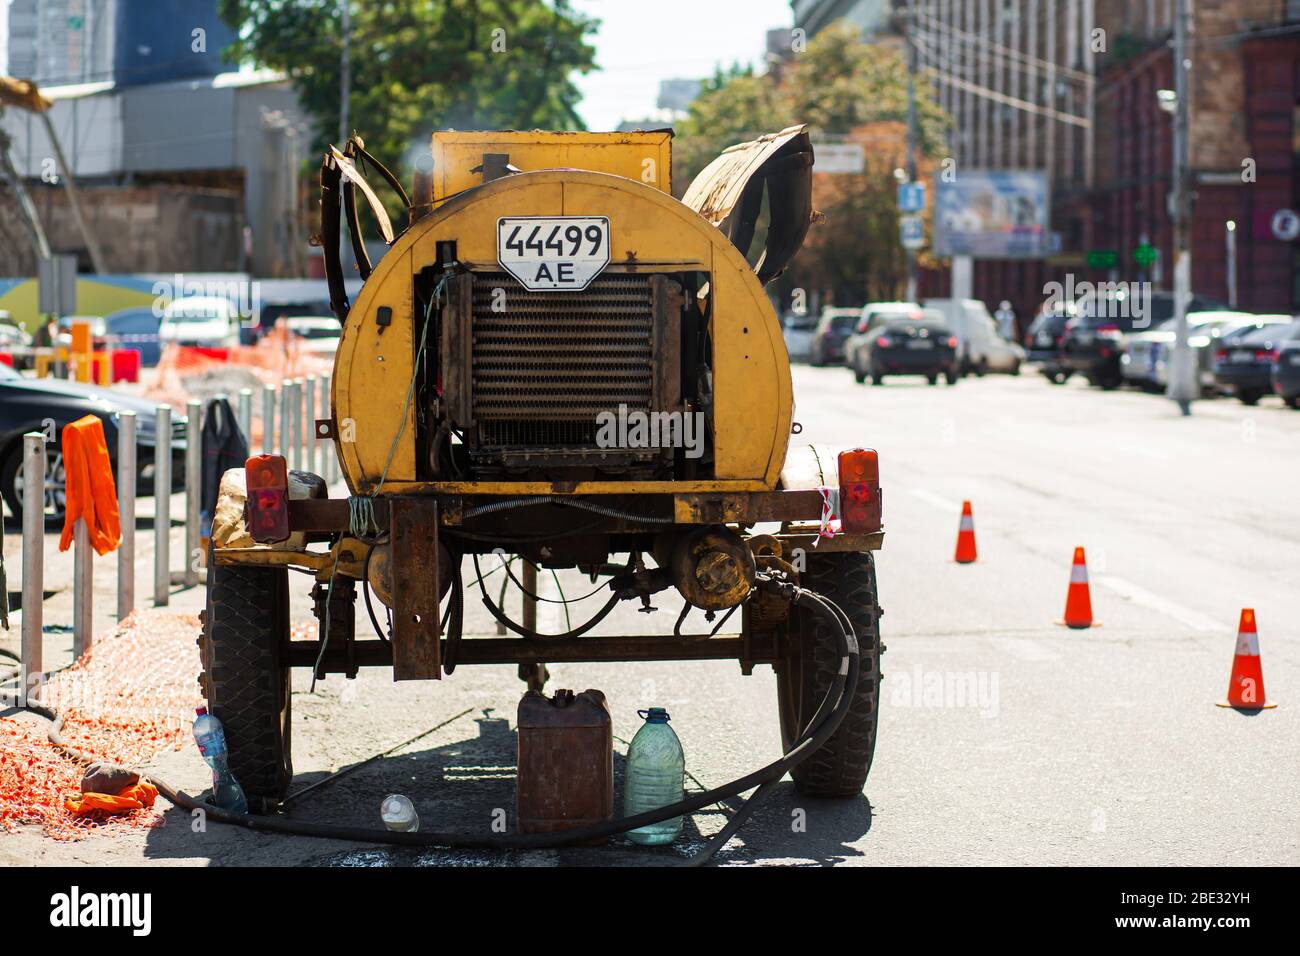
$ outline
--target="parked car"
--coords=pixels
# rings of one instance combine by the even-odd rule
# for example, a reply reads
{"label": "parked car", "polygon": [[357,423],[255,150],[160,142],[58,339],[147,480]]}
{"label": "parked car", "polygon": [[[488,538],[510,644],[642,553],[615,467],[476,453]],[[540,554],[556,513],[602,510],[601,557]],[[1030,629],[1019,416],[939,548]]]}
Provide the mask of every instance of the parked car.
{"label": "parked car", "polygon": [[875,302],[863,307],[853,333],[845,340],[843,348],[843,363],[851,366],[851,355],[865,343],[865,336],[873,335],[886,323],[899,320],[920,320],[924,314],[922,308],[918,303],[908,302]]}
{"label": "parked car", "polygon": [[[1109,288],[1096,296],[1084,296],[1076,301],[1078,316],[1067,324],[1061,347],[1061,362],[1064,367],[1084,375],[1091,384],[1112,390],[1122,384],[1121,360],[1127,335],[1152,329],[1172,318],[1174,313],[1174,296],[1172,292],[1154,292],[1146,303],[1132,301],[1125,284],[1119,284],[1117,288]],[[1200,296],[1193,296],[1188,308],[1189,313],[1227,308],[1214,300]]]}
{"label": "parked car", "polygon": [[[254,345],[273,329],[281,317],[288,316],[319,316],[331,314],[328,286],[324,279],[263,279],[256,282],[256,313],[252,320],[243,322],[240,329],[241,344]],[[361,278],[348,278],[343,282],[350,301],[354,301],[362,285]]]}
{"label": "parked car", "polygon": [[1290,408],[1300,408],[1300,325],[1292,325],[1289,337],[1280,344],[1277,357],[1272,367],[1272,384],[1274,390]]}
{"label": "parked car", "polygon": [[812,315],[787,312],[782,319],[783,336],[790,361],[806,362],[810,359],[812,343],[818,320]]}
{"label": "parked car", "polygon": [[960,374],[974,373],[982,377],[997,361],[1006,361],[1006,352],[999,347],[995,321],[982,301],[971,299],[936,299],[925,299],[925,308],[938,311],[958,342],[958,362]]}
{"label": "parked car", "polygon": [[[1121,377],[1124,382],[1153,391],[1162,385],[1157,372],[1162,365],[1167,365],[1167,358],[1176,341],[1176,318],[1169,318],[1148,330],[1131,332],[1124,337],[1123,352],[1120,358]],[[1212,311],[1214,312],[1190,312],[1187,316],[1189,339],[1209,334],[1212,330],[1231,324],[1234,320],[1245,321],[1251,317],[1249,313]]]}
{"label": "parked car", "polygon": [[1026,361],[1037,368],[1052,384],[1063,384],[1069,379],[1071,372],[1060,364],[1060,348],[1067,322],[1078,314],[1073,301],[1049,301],[1043,304],[1031,322],[1025,335]]}
{"label": "parked car", "polygon": [[989,345],[987,371],[991,372],[1004,373],[1014,376],[1019,376],[1022,365],[1026,362],[1026,351],[1019,343],[1005,338],[1000,334],[995,334]]}
{"label": "parked car", "polygon": [[[51,378],[35,379],[0,365],[0,495],[16,519],[22,517],[23,463],[23,434],[53,426],[55,440],[47,443],[46,516],[51,525],[62,522],[66,506],[66,482],[59,442],[63,426],[90,413],[102,420],[110,456],[116,458],[119,413],[129,410],[136,412],[138,495],[153,495],[156,441],[156,402],[104,387]],[[184,452],[185,418],[179,415],[171,420],[172,490],[184,489]]]}
{"label": "parked car", "polygon": [[239,344],[240,317],[234,304],[228,299],[217,296],[192,296],[172,300],[164,308],[158,331],[161,344],[175,343],[179,345],[212,348],[229,348]]}
{"label": "parked car", "polygon": [[18,369],[32,368],[34,364],[34,354],[31,335],[22,327],[5,318],[9,313],[4,313],[0,318],[0,350],[9,356],[11,367]]}
{"label": "parked car", "polygon": [[873,385],[881,385],[886,375],[917,375],[925,377],[933,386],[941,374],[950,385],[955,384],[959,376],[958,340],[938,310],[925,309],[919,318],[894,318],[876,327],[870,335],[855,336],[856,347],[845,357],[857,382],[862,383],[870,376]]}
{"label": "parked car", "polygon": [[822,310],[810,347],[810,363],[815,366],[823,366],[842,363],[844,355],[844,343],[853,332],[861,314],[861,308],[839,308],[829,307]]}
{"label": "parked car", "polygon": [[161,320],[151,308],[133,308],[112,313],[105,317],[106,331],[115,348],[132,349],[140,351],[142,367],[153,367],[158,364],[161,353],[159,332]]}
{"label": "parked car", "polygon": [[284,317],[280,320],[285,323],[291,334],[301,340],[300,347],[305,352],[333,357],[337,349],[341,338],[342,328],[335,316],[325,316],[294,316]]}
{"label": "parked car", "polygon": [[1214,371],[1217,385],[1247,405],[1257,404],[1260,398],[1273,392],[1272,373],[1283,342],[1291,340],[1300,330],[1300,322],[1293,322],[1287,325],[1270,324],[1259,327],[1246,327],[1221,338],[1215,357]]}
{"label": "parked car", "polygon": [[[1259,327],[1266,324],[1289,324],[1291,316],[1262,316],[1244,312],[1213,311],[1189,314],[1189,323],[1195,321],[1195,328],[1189,328],[1189,346],[1192,350],[1202,389],[1209,394],[1217,391],[1213,368],[1214,354],[1220,337],[1248,325]],[[1168,340],[1154,343],[1152,347],[1155,385],[1162,390],[1167,386],[1169,361],[1174,345],[1174,335],[1171,331]]]}

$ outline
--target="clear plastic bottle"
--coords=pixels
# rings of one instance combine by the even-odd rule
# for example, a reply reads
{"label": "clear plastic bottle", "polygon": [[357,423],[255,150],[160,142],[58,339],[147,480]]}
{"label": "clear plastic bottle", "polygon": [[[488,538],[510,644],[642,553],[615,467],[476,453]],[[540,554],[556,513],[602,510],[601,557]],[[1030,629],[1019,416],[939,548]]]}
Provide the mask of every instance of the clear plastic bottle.
{"label": "clear plastic bottle", "polygon": [[219,720],[208,712],[204,706],[196,710],[197,717],[193,725],[193,734],[201,754],[213,771],[212,802],[220,808],[246,814],[248,807],[246,796],[242,788],[229,769],[227,757],[227,750],[223,727]]}
{"label": "clear plastic bottle", "polygon": [[419,820],[418,815],[411,801],[406,796],[399,794],[390,794],[384,798],[381,804],[381,817],[386,827],[390,830],[401,832],[415,832],[419,830]]}
{"label": "clear plastic bottle", "polygon": [[[679,738],[668,724],[669,714],[662,707],[637,712],[645,721],[629,745],[624,785],[624,816],[629,817],[680,801],[684,794],[684,754]],[[633,842],[644,845],[670,844],[680,832],[683,820],[681,816],[630,831],[626,835]]]}

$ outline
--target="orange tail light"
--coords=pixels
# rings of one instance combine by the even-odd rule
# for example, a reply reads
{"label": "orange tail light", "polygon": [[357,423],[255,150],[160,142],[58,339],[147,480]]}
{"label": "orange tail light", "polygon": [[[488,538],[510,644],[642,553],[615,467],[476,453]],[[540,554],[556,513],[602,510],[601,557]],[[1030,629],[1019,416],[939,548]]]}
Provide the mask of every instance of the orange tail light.
{"label": "orange tail light", "polygon": [[260,543],[284,542],[289,536],[287,463],[283,456],[273,455],[260,455],[247,458],[245,467],[247,492],[246,519],[249,532],[254,541]]}
{"label": "orange tail light", "polygon": [[840,515],[842,531],[852,534],[870,533],[880,530],[882,523],[882,500],[879,476],[878,454],[876,450],[859,448],[840,452],[838,459],[838,469],[840,492]]}

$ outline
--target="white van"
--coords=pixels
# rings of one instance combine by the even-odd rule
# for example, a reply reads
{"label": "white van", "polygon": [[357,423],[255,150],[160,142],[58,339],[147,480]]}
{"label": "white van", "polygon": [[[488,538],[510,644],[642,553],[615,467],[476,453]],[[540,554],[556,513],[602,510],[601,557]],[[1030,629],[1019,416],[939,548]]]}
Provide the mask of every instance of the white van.
{"label": "white van", "polygon": [[1025,354],[1019,346],[998,336],[996,322],[982,301],[973,299],[925,299],[924,305],[941,313],[958,340],[958,358],[963,373],[972,372],[980,376],[989,371],[1001,371],[1017,375]]}
{"label": "white van", "polygon": [[237,309],[229,299],[209,296],[192,296],[172,300],[164,309],[159,328],[159,338],[162,345],[172,344],[216,348],[229,348],[239,344],[240,319]]}

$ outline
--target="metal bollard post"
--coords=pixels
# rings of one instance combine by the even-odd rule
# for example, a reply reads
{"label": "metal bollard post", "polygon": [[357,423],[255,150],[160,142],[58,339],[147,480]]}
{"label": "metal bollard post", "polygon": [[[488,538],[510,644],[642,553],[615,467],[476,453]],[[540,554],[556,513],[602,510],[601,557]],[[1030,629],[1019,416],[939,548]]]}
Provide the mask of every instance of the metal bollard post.
{"label": "metal bollard post", "polygon": [[154,528],[155,533],[154,603],[156,607],[169,605],[170,583],[170,516],[172,469],[171,440],[171,410],[169,406],[159,405],[156,410],[156,425],[157,445],[155,449],[155,486],[154,490],[155,510]]}
{"label": "metal bollard post", "polygon": [[93,643],[93,552],[85,519],[80,517],[75,524],[74,543],[74,595],[73,630],[73,659],[78,661]]}
{"label": "metal bollard post", "polygon": [[123,411],[119,420],[119,441],[117,466],[121,542],[118,552],[118,573],[117,616],[119,621],[131,614],[134,609],[135,591],[135,525],[137,478],[136,414],[132,411]]}
{"label": "metal bollard post", "polygon": [[262,425],[263,429],[263,453],[269,455],[274,453],[275,446],[274,441],[274,427],[276,398],[274,385],[266,384],[263,389]]}
{"label": "metal bollard post", "polygon": [[305,425],[304,429],[305,445],[305,467],[307,471],[319,475],[320,471],[317,467],[317,443],[315,433],[315,422],[317,387],[316,375],[308,375],[305,379],[304,397],[305,401]]}
{"label": "metal bollard post", "polygon": [[296,470],[302,470],[302,382],[298,378],[290,382],[292,409],[290,439],[290,447],[292,451],[292,467]]}
{"label": "metal bollard post", "polygon": [[185,499],[186,503],[185,546],[183,581],[187,587],[195,586],[198,580],[195,564],[195,557],[199,549],[202,452],[201,443],[202,405],[198,400],[190,400],[187,404]]}
{"label": "metal bollard post", "polygon": [[251,446],[252,404],[252,389],[244,388],[238,392],[237,420],[239,427],[247,443]]}
{"label": "metal bollard post", "polygon": [[31,432],[24,435],[23,542],[21,665],[19,697],[25,707],[29,691],[34,690],[43,672],[43,610],[44,496],[46,457],[44,434],[40,432]]}
{"label": "metal bollard post", "polygon": [[287,380],[280,385],[280,419],[277,448],[276,453],[286,458],[286,467],[292,467],[291,460],[291,445],[290,440],[291,432],[292,392],[291,381]]}
{"label": "metal bollard post", "polygon": [[[337,480],[336,469],[336,450],[334,442],[328,439],[321,439],[322,469],[322,477],[326,480],[327,485]],[[319,378],[320,400],[320,413],[322,418],[332,418],[330,386],[331,379],[330,375],[324,375]]]}

